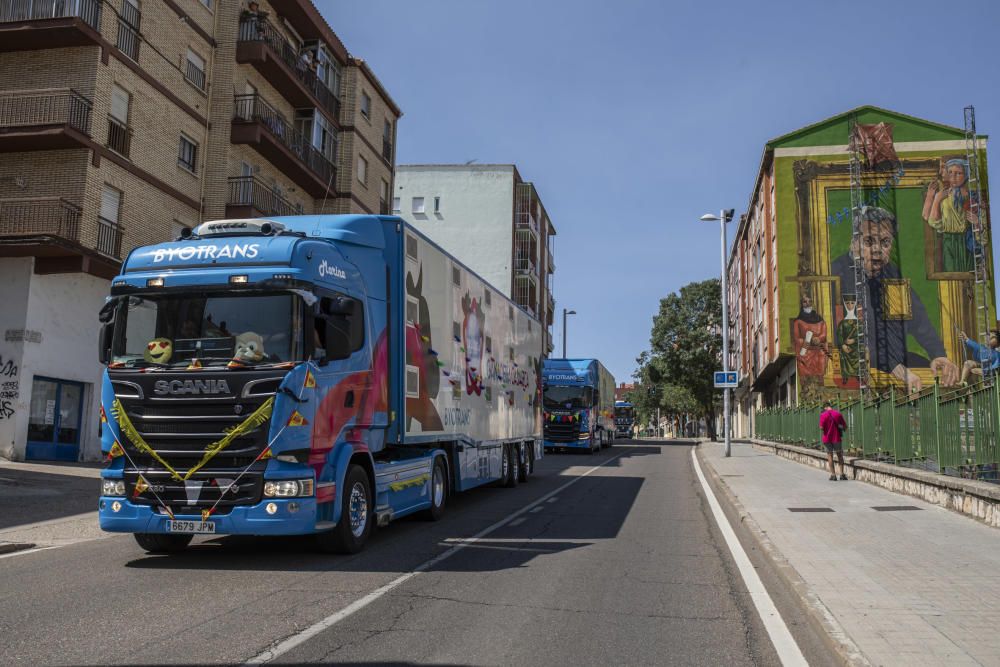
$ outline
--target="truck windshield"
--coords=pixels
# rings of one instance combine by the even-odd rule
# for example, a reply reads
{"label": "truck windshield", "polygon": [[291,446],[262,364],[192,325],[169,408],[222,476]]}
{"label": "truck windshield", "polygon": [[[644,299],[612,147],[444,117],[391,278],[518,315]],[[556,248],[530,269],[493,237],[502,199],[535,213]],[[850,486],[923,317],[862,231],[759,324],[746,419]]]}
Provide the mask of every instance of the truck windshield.
{"label": "truck windshield", "polygon": [[544,390],[543,402],[546,409],[576,409],[588,407],[592,404],[592,387],[568,386],[546,386]]}
{"label": "truck windshield", "polygon": [[615,417],[616,423],[630,423],[633,419],[633,407],[615,407]]}
{"label": "truck windshield", "polygon": [[116,311],[112,365],[122,367],[185,367],[197,360],[201,366],[253,366],[298,360],[303,355],[300,297],[288,293],[244,295],[200,293],[166,294],[128,296]]}

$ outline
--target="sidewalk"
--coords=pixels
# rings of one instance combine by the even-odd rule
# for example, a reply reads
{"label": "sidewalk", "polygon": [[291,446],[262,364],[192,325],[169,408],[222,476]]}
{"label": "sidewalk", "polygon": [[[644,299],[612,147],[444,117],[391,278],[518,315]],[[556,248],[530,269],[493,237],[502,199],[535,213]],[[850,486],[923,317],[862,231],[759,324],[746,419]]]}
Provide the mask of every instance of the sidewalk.
{"label": "sidewalk", "polygon": [[724,458],[722,444],[706,442],[699,445],[699,458],[725,488],[720,501],[733,503],[753,520],[746,522],[766,553],[790,574],[794,589],[822,624],[835,633],[839,626],[848,639],[841,641],[842,653],[849,654],[852,643],[872,665],[987,665],[1000,662],[1000,531],[942,508],[857,481],[830,482],[826,472],[753,449],[749,444],[734,444],[731,459]]}
{"label": "sidewalk", "polygon": [[32,545],[40,547],[57,546],[107,536],[98,528],[96,506],[100,490],[99,485],[100,467],[94,465],[31,463],[0,461],[0,555],[22,550]]}

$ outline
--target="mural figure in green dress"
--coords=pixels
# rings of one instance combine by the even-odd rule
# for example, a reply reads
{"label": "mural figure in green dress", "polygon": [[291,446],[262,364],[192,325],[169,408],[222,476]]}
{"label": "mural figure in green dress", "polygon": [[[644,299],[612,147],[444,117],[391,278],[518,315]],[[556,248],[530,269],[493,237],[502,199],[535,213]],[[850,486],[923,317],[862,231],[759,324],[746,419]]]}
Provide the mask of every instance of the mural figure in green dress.
{"label": "mural figure in green dress", "polygon": [[840,348],[840,369],[843,383],[847,384],[849,380],[858,378],[859,368],[859,320],[856,312],[857,300],[855,294],[843,294],[844,315],[837,327],[837,342]]}
{"label": "mural figure in green dress", "polygon": [[978,219],[970,209],[970,197],[967,184],[969,167],[965,159],[955,158],[946,161],[944,165],[943,184],[935,180],[928,185],[923,210],[925,220],[940,235],[942,252],[941,269],[945,272],[971,272],[973,268],[973,251],[977,242],[973,230],[978,227]]}

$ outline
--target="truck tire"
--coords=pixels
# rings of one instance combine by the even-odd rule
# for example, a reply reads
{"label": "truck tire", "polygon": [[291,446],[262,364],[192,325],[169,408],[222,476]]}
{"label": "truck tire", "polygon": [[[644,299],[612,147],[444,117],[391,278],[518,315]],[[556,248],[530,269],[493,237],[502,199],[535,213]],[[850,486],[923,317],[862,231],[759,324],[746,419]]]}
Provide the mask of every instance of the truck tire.
{"label": "truck tire", "polygon": [[515,453],[512,445],[503,444],[502,486],[506,488],[512,488],[518,485],[518,457]]}
{"label": "truck tire", "polygon": [[424,519],[432,521],[436,521],[440,519],[444,513],[448,490],[448,480],[446,472],[446,468],[442,457],[438,456],[434,461],[432,473],[430,481],[430,492],[431,506],[422,513]]}
{"label": "truck tire", "polygon": [[521,443],[518,447],[519,456],[518,473],[518,481],[522,483],[527,482],[528,478],[532,471],[533,465],[530,452],[528,447]]}
{"label": "truck tire", "polygon": [[133,536],[140,547],[149,553],[178,553],[182,551],[189,545],[193,538],[193,535],[173,534],[160,534],[136,533]]}
{"label": "truck tire", "polygon": [[348,469],[342,489],[342,505],[341,516],[335,528],[329,531],[317,534],[317,544],[322,551],[331,553],[352,554],[360,552],[364,547],[371,533],[373,522],[373,511],[372,492],[368,475],[360,465],[351,464]]}

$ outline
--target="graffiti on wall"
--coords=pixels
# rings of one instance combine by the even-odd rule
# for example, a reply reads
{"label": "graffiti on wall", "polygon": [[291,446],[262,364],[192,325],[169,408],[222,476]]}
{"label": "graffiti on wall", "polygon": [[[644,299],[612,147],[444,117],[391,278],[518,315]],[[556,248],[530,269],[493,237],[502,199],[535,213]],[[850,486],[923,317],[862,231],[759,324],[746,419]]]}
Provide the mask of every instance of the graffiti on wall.
{"label": "graffiti on wall", "polygon": [[13,416],[17,398],[19,394],[18,367],[11,359],[5,360],[0,355],[0,420],[9,419]]}
{"label": "graffiti on wall", "polygon": [[[798,313],[787,320],[786,350],[795,356],[800,400],[809,401],[859,387],[859,369],[862,358],[870,365],[872,385],[878,390],[893,384],[911,391],[931,385],[936,379],[945,387],[963,382],[972,349],[964,341],[964,335],[978,338],[973,269],[974,254],[988,247],[988,220],[978,220],[968,186],[969,168],[965,155],[933,153],[896,155],[890,123],[857,126],[864,159],[860,216],[851,216],[850,164],[847,156],[818,160],[788,157],[792,167],[784,172],[794,190],[795,213],[778,211],[778,218],[794,226],[797,246],[796,265],[786,269],[786,302],[794,303]],[[860,263],[860,280],[856,279],[855,264]]]}

